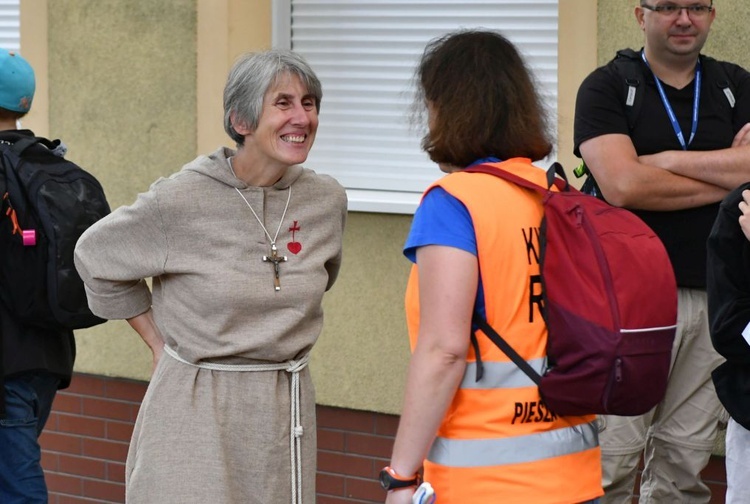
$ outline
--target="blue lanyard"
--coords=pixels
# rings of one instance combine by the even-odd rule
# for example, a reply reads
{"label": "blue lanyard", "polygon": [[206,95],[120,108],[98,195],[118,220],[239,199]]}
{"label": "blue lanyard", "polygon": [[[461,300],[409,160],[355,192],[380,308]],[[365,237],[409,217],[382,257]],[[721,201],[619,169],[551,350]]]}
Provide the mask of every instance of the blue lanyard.
{"label": "blue lanyard", "polygon": [[702,76],[701,64],[699,59],[696,65],[695,73],[693,109],[691,132],[690,138],[686,144],[682,130],[672,108],[659,79],[653,72],[646,58],[644,51],[642,49],[641,56],[643,61],[652,72],[663,104],[671,122],[674,131],[681,145],[683,150],[687,150],[694,137],[697,130]]}

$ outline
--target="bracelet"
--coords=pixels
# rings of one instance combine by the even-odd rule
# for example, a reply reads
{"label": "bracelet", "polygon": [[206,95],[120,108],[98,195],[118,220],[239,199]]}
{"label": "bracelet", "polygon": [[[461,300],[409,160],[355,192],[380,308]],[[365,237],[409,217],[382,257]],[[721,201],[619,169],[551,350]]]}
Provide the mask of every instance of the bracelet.
{"label": "bracelet", "polygon": [[411,476],[407,477],[397,474],[394,469],[389,466],[387,466],[382,469],[386,471],[387,471],[392,477],[398,480],[405,481],[417,479],[419,478],[419,472],[415,473]]}

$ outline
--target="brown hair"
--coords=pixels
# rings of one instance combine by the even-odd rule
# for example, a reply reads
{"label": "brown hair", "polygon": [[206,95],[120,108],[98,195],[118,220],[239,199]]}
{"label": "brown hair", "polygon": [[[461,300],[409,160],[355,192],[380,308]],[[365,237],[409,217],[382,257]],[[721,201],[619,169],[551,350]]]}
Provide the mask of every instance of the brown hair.
{"label": "brown hair", "polygon": [[548,135],[548,119],[532,78],[515,46],[499,33],[486,31],[461,31],[451,33],[430,42],[426,47],[416,72],[417,88],[416,107],[429,105],[434,112],[428,134],[422,139],[422,147],[434,162],[453,165],[462,168],[481,158],[495,156],[503,160],[515,157],[526,157],[536,161],[551,153],[552,145]]}

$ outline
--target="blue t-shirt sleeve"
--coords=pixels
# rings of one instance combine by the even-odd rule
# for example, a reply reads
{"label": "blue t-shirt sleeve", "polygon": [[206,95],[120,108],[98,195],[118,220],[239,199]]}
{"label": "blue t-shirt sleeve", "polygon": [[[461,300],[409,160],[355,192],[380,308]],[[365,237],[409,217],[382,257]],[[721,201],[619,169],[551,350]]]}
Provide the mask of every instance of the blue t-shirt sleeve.
{"label": "blue t-shirt sleeve", "polygon": [[414,216],[410,232],[404,246],[404,254],[411,262],[416,263],[416,251],[419,247],[429,245],[438,245],[455,247],[477,256],[476,238],[472,220],[468,210],[460,201],[451,195],[441,187],[435,187],[424,196]]}

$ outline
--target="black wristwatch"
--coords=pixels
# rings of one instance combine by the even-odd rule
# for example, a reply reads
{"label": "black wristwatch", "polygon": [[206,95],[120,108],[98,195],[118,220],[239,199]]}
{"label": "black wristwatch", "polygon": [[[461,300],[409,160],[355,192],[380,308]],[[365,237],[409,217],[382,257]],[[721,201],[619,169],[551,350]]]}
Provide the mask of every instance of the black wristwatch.
{"label": "black wristwatch", "polygon": [[390,466],[386,466],[381,471],[379,476],[380,484],[386,491],[414,486],[419,486],[421,483],[421,475],[418,473],[408,478],[398,475]]}

